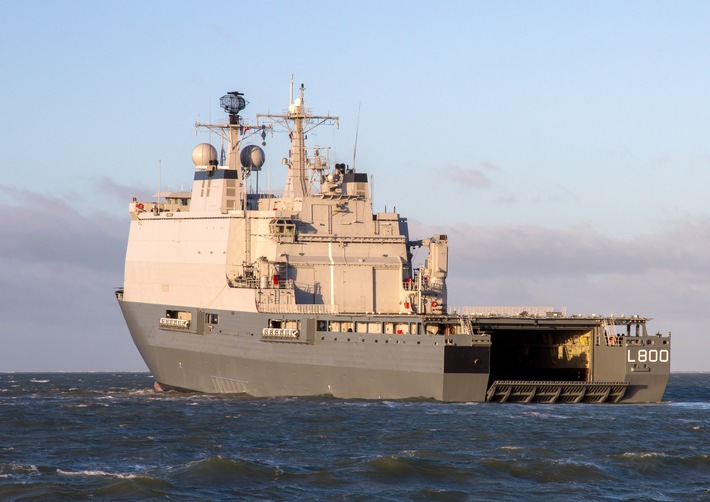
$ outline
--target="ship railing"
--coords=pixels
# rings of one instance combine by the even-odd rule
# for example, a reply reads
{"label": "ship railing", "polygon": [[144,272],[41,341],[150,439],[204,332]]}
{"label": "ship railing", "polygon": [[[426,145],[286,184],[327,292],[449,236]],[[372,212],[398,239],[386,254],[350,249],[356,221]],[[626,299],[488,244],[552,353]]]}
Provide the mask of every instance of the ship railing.
{"label": "ship railing", "polygon": [[[606,346],[619,347],[623,346],[623,334],[617,333],[616,325],[613,318],[603,321],[600,332],[604,334],[604,339]],[[598,340],[597,341],[597,345],[599,345]]]}
{"label": "ship railing", "polygon": [[549,306],[448,306],[448,313],[454,315],[481,317],[487,316],[492,317],[498,316],[509,317],[548,317],[553,316],[565,317],[566,313],[565,309],[557,310]]}
{"label": "ship railing", "polygon": [[[285,289],[294,290],[294,280],[289,278],[285,280],[275,279],[273,281],[270,285],[270,289]],[[264,289],[269,289],[267,288],[261,288]]]}
{"label": "ship railing", "polygon": [[259,312],[270,313],[297,314],[317,314],[321,315],[326,314],[338,314],[339,312],[337,305],[325,304],[285,304],[259,303],[258,308]]}
{"label": "ship railing", "polygon": [[[424,281],[421,285],[422,292],[426,292],[442,294],[446,293],[446,286],[444,283],[431,281]],[[402,282],[404,291],[418,291],[420,288],[420,286],[416,280],[406,280]]]}
{"label": "ship railing", "polygon": [[322,235],[303,233],[298,233],[298,242],[331,242],[341,244],[357,243],[368,244],[399,244],[405,242],[405,237],[401,236],[358,236],[336,237],[329,235]]}
{"label": "ship railing", "polygon": [[229,286],[233,288],[242,288],[257,289],[259,286],[259,279],[251,278],[237,278],[229,280]]}
{"label": "ship railing", "polygon": [[189,211],[190,207],[189,200],[188,198],[188,202],[183,203],[178,201],[162,202],[158,204],[159,212],[174,212]]}
{"label": "ship railing", "polygon": [[167,201],[156,202],[155,200],[151,201],[140,201],[134,200],[135,208],[136,212],[148,212],[158,216],[162,215],[164,213],[171,213],[166,216],[174,216],[174,213],[179,213],[183,211],[189,212],[190,208],[190,197],[183,197],[185,198],[170,199]]}
{"label": "ship railing", "polygon": [[273,289],[294,290],[294,283],[293,279],[282,280],[278,279],[272,279],[268,281],[257,278],[234,278],[229,280],[229,286],[233,288],[264,289]]}

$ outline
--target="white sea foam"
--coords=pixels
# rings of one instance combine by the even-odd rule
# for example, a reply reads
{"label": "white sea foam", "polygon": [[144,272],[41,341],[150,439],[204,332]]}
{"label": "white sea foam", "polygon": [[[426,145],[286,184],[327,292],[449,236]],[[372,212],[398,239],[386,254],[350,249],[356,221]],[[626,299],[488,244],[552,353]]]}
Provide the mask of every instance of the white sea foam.
{"label": "white sea foam", "polygon": [[668,406],[675,407],[692,409],[705,410],[710,410],[710,402],[671,402]]}
{"label": "white sea foam", "polygon": [[112,477],[122,479],[134,479],[140,477],[140,475],[134,474],[129,474],[113,473],[100,470],[67,471],[61,469],[57,469],[57,473],[66,476],[89,476]]}
{"label": "white sea foam", "polygon": [[528,416],[532,416],[538,418],[543,418],[548,419],[546,418],[561,419],[570,419],[574,417],[564,414],[550,412],[550,411],[541,412],[539,411],[526,411],[521,414]]}
{"label": "white sea foam", "polygon": [[141,389],[139,390],[133,390],[128,392],[129,397],[130,396],[141,396],[152,395],[156,392],[152,389]]}
{"label": "white sea foam", "polygon": [[34,474],[39,472],[39,471],[36,465],[9,464],[0,465],[0,471],[2,471],[0,477],[10,477],[19,474]]}
{"label": "white sea foam", "polygon": [[660,452],[625,452],[621,457],[634,458],[639,458],[646,459],[644,458],[664,457],[668,456],[664,453]]}

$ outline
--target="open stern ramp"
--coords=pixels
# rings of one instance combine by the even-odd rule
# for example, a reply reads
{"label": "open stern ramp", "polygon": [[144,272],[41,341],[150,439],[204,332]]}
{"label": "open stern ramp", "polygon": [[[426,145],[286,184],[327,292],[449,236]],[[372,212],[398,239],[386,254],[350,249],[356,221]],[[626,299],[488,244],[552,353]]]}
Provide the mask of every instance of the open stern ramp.
{"label": "open stern ramp", "polygon": [[511,381],[499,380],[494,382],[487,392],[486,402],[539,403],[619,403],[623,398],[628,386],[628,382],[585,382],[563,381],[559,382],[545,381]]}

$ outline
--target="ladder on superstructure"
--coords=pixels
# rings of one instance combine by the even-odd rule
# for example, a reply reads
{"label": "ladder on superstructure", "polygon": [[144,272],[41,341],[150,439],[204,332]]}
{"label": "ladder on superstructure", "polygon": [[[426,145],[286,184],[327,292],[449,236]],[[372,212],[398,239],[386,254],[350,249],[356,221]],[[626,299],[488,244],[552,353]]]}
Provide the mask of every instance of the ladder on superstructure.
{"label": "ladder on superstructure", "polygon": [[465,315],[460,317],[460,324],[462,328],[464,334],[471,335],[473,335],[473,328],[471,320],[471,317]]}

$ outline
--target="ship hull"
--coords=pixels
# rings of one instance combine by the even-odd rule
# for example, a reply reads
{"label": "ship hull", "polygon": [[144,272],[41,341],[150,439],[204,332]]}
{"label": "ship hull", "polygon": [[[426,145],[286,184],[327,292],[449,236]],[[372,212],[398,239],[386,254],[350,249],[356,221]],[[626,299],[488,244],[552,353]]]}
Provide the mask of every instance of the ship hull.
{"label": "ship hull", "polygon": [[[418,398],[469,402],[484,401],[489,377],[484,368],[477,372],[445,372],[447,346],[444,339],[417,335],[363,335],[356,333],[318,333],[318,339],[310,342],[265,341],[260,334],[270,315],[245,313],[219,312],[220,318],[230,319],[220,324],[220,329],[204,335],[160,329],[155,321],[165,312],[166,306],[121,302],[121,306],[134,342],[151,372],[162,387],[210,393],[243,393],[258,397],[331,395],[338,398],[391,399]],[[485,355],[488,347],[481,347],[480,352]],[[456,371],[454,362],[449,364]]]}
{"label": "ship hull", "polygon": [[[657,365],[640,372],[627,367],[632,356],[620,349],[616,354],[603,354],[604,368],[598,368],[599,378],[590,378],[586,372],[576,371],[577,377],[569,377],[573,373],[565,370],[563,382],[553,375],[544,382],[535,382],[543,372],[530,370],[524,381],[508,382],[509,373],[491,366],[496,364],[495,347],[492,359],[490,337],[473,344],[470,336],[457,335],[396,334],[318,331],[305,326],[315,326],[316,319],[305,315],[293,320],[305,328],[298,339],[265,338],[266,326],[276,316],[272,314],[213,310],[211,314],[219,316],[219,325],[167,330],[158,320],[176,306],[119,301],[121,308],[133,339],[149,369],[162,388],[222,394],[246,394],[257,397],[330,395],[338,398],[357,399],[429,399],[454,402],[557,402],[644,403],[661,401],[668,377],[668,367]],[[372,316],[341,316],[350,321],[361,319],[373,320]],[[505,337],[515,336],[518,330],[506,330]]]}

